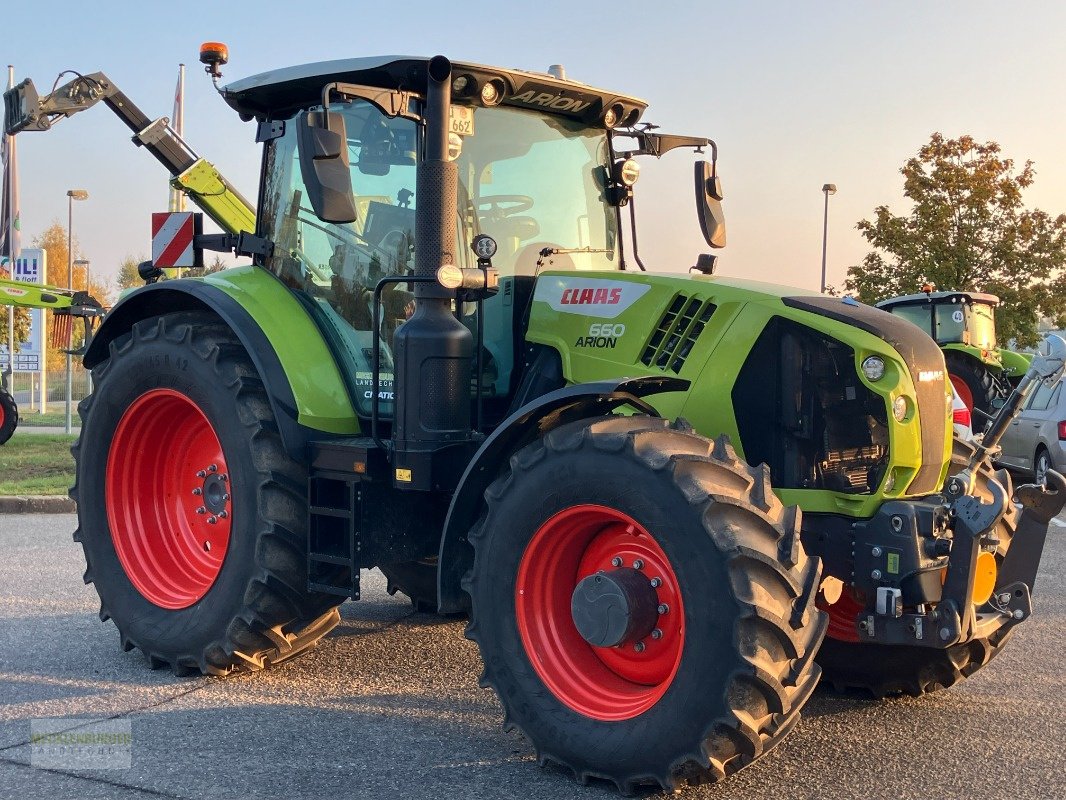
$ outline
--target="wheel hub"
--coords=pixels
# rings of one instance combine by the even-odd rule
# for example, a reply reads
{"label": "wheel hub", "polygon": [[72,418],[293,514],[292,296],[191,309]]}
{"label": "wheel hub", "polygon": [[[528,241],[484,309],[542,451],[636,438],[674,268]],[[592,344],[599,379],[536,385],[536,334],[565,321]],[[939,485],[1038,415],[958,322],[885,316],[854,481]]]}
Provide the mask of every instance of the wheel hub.
{"label": "wheel hub", "polygon": [[658,597],[648,578],[636,569],[620,568],[609,571],[601,571],[588,576],[578,583],[571,598],[571,615],[578,632],[585,641],[594,646],[608,648],[639,641],[651,634],[658,618]]}

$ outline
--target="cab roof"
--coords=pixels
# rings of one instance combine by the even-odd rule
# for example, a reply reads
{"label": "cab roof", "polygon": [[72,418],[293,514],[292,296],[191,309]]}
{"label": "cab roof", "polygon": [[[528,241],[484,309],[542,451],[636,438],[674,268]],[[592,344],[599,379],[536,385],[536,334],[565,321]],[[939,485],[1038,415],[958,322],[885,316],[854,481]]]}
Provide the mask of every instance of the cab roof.
{"label": "cab roof", "polygon": [[[287,118],[300,109],[319,104],[324,85],[334,81],[421,93],[425,91],[427,57],[393,55],[335,60],[293,66],[265,72],[235,81],[222,88],[223,98],[245,119]],[[488,66],[465,62],[452,62],[452,80],[466,76],[466,87],[461,91],[453,91],[453,102],[477,103],[481,87],[490,80],[503,81],[503,104],[557,114],[592,123],[601,119],[608,108],[615,107],[620,126],[631,126],[637,122],[648,104],[643,100],[537,72]]]}
{"label": "cab roof", "polygon": [[958,291],[938,291],[929,293],[924,292],[887,299],[876,304],[878,308],[886,309],[898,306],[907,305],[966,303],[980,303],[997,306],[1000,301],[997,295],[976,292]]}

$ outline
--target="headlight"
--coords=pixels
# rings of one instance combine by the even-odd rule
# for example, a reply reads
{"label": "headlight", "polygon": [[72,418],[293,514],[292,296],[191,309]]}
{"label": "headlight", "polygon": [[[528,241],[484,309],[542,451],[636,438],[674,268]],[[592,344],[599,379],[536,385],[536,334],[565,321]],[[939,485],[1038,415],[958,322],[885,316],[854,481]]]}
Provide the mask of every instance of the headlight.
{"label": "headlight", "polygon": [[907,415],[909,406],[907,398],[901,395],[893,401],[893,415],[898,422],[903,422]]}
{"label": "headlight", "polygon": [[868,356],[862,363],[861,368],[866,378],[870,381],[878,381],[885,375],[885,362],[880,356]]}

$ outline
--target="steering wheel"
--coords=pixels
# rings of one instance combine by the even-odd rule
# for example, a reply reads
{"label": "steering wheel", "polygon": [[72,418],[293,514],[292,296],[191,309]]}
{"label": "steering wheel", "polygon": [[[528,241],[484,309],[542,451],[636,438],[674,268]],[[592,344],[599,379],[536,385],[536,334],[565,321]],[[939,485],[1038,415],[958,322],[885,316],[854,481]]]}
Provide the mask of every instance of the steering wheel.
{"label": "steering wheel", "polygon": [[478,199],[477,204],[479,215],[491,220],[498,220],[527,211],[535,204],[532,197],[526,195],[504,194],[505,195],[484,196]]}

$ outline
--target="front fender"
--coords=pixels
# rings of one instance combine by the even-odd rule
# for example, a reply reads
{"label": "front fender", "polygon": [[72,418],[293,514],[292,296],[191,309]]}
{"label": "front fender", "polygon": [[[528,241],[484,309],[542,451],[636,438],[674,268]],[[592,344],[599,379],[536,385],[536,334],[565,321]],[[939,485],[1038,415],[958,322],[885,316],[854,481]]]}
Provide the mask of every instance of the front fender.
{"label": "front fender", "polygon": [[642,412],[658,416],[656,410],[641,398],[667,392],[683,392],[689,388],[689,381],[675,378],[652,376],[648,377],[571,385],[546,394],[528,403],[510,415],[485,441],[467,466],[453,495],[444,527],[439,552],[438,585],[439,609],[440,613],[456,613],[467,609],[468,599],[461,587],[461,579],[473,562],[473,552],[466,535],[482,513],[484,492],[507,464],[511,455],[522,447],[560,425],[581,419],[605,416],[621,406],[631,406]]}
{"label": "front fender", "polygon": [[111,341],[130,331],[136,322],[149,317],[181,311],[207,311],[219,317],[238,337],[263,380],[288,453],[301,460],[306,460],[305,444],[309,437],[318,434],[357,434],[358,421],[337,364],[323,337],[303,306],[278,279],[258,267],[231,268],[204,279],[179,279],[153,284],[127,293],[106,316],[84,357],[85,366],[91,369],[107,358]]}

